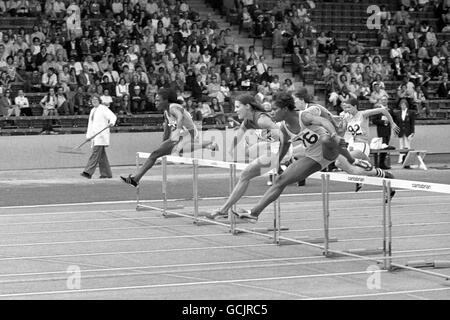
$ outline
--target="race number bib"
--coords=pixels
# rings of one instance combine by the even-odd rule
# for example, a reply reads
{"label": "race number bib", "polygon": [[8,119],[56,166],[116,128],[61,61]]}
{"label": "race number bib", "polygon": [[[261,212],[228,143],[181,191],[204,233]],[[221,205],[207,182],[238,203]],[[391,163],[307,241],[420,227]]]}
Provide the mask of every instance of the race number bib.
{"label": "race number bib", "polygon": [[314,132],[308,129],[306,129],[300,133],[297,139],[302,142],[303,146],[306,148],[308,148],[316,144],[319,140],[319,136]]}
{"label": "race number bib", "polygon": [[350,134],[354,136],[362,135],[362,131],[360,125],[361,124],[354,124],[352,125],[348,125],[347,129]]}

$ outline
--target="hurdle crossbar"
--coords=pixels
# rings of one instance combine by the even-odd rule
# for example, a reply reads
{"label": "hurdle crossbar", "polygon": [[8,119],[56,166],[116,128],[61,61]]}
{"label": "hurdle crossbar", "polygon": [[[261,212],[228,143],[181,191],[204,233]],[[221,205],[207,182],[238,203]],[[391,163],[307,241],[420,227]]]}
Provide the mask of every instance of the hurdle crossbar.
{"label": "hurdle crossbar", "polygon": [[[391,203],[388,195],[387,207],[383,209],[384,213],[383,218],[384,237],[383,241],[384,247],[384,258],[369,257],[343,251],[330,249],[327,239],[329,224],[329,181],[335,181],[349,183],[362,183],[368,185],[383,187],[383,198],[390,193],[391,188],[404,189],[414,191],[420,191],[450,194],[450,185],[404,180],[393,180],[382,178],[352,175],[341,173],[316,173],[307,178],[322,180],[326,186],[322,188],[322,193],[325,198],[323,203],[324,207],[325,244],[321,245],[283,236],[280,235],[280,223],[274,222],[275,229],[274,235],[269,235],[243,228],[236,227],[234,219],[231,219],[230,224],[208,219],[200,218],[194,212],[194,216],[173,211],[167,210],[165,205],[161,210],[161,208],[140,204],[139,199],[139,188],[137,188],[137,206],[178,216],[192,219],[196,222],[200,221],[229,228],[231,229],[233,235],[239,232],[256,235],[272,239],[276,244],[282,240],[317,248],[322,250],[328,254],[330,253],[384,264],[385,268],[389,270],[393,267],[421,273],[449,280],[450,276],[435,272],[420,269],[396,263],[392,263],[392,236]],[[235,184],[235,170],[243,171],[249,165],[244,163],[227,162],[203,159],[199,159],[171,156],[164,156],[162,161],[163,167],[163,190],[164,202],[167,203],[167,163],[194,165],[194,168],[201,166],[229,169],[231,181],[230,186]],[[151,154],[138,152],[136,156],[136,163],[139,168],[139,159],[147,159]],[[274,209],[274,219],[279,218],[280,205],[275,204]],[[196,168],[193,173],[194,177],[194,188],[198,187],[198,171]],[[198,191],[194,190],[195,209],[196,213],[198,209]],[[268,172],[265,175],[272,173]]]}

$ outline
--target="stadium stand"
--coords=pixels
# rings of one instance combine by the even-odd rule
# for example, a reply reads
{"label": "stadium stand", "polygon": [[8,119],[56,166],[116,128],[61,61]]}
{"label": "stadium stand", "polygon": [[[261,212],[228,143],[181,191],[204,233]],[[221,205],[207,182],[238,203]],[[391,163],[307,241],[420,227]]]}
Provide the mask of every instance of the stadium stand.
{"label": "stadium stand", "polygon": [[85,132],[89,94],[98,93],[120,117],[115,131],[161,131],[163,116],[156,111],[154,100],[159,87],[172,87],[177,90],[180,99],[195,119],[206,128],[234,127],[233,97],[243,92],[257,92],[261,103],[269,104],[273,95],[280,90],[293,91],[304,85],[313,90],[316,98],[334,112],[339,114],[341,102],[352,95],[360,99],[362,108],[372,108],[376,103],[372,98],[375,82],[380,85],[389,99],[389,107],[394,110],[400,97],[408,98],[416,111],[419,120],[426,124],[445,123],[450,119],[449,90],[441,85],[448,76],[450,65],[448,42],[450,38],[450,12],[446,1],[422,1],[420,6],[414,1],[377,1],[376,11],[367,12],[372,2],[365,0],[356,1],[226,0],[136,0],[127,1],[86,0],[0,0],[0,115],[0,133],[6,135]]}

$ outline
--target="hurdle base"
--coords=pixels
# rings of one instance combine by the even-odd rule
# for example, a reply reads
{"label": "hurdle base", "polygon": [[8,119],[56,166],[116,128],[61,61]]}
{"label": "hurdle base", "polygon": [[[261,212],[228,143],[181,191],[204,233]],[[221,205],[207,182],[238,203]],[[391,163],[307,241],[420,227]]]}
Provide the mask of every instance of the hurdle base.
{"label": "hurdle base", "polygon": [[[144,205],[137,205],[136,210],[137,211],[161,211],[162,213],[163,208],[157,208],[161,210],[159,210],[147,207]],[[168,210],[179,210],[184,209],[184,206],[182,205],[172,205],[174,206],[169,206],[165,209]],[[166,215],[170,215],[169,213]],[[174,216],[176,216],[175,214]]]}
{"label": "hurdle base", "polygon": [[437,260],[433,261],[418,260],[416,261],[410,261],[405,264],[407,266],[420,269],[421,268],[426,268],[439,269],[450,268],[450,261]]}
{"label": "hurdle base", "polygon": [[[374,249],[368,249],[363,248],[359,249],[354,249],[344,250],[343,253],[347,253],[362,256],[378,255],[383,254],[383,250],[382,248]],[[328,254],[323,254],[330,258],[341,257],[348,257],[344,254],[341,254],[333,252],[328,252]]]}
{"label": "hurdle base", "polygon": [[[252,232],[261,233],[261,234],[265,234],[269,233],[269,228],[249,228],[248,230]],[[234,233],[235,235],[240,234],[247,233],[247,232],[239,230],[235,230]]]}
{"label": "hurdle base", "polygon": [[206,221],[193,221],[193,224],[197,226],[204,226],[215,225],[215,223]]}
{"label": "hurdle base", "polygon": [[[295,238],[295,240],[297,240],[313,244],[319,244],[324,243],[324,238],[317,238],[305,237],[301,237],[299,238]],[[280,244],[278,245],[300,245],[302,244],[294,241],[281,239],[278,243]],[[331,238],[327,241],[330,243],[338,242],[338,239],[336,238]]]}
{"label": "hurdle base", "polygon": [[[285,227],[281,226],[280,229],[280,231],[288,231],[291,230],[287,227]],[[269,226],[268,231],[271,232],[275,231],[275,228],[274,227],[270,227]]]}

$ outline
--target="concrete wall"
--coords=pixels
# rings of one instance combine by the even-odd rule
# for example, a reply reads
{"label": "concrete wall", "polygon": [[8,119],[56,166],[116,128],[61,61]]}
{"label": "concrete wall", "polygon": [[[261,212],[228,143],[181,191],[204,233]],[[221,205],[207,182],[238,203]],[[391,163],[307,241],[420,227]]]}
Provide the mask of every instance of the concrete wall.
{"label": "concrete wall", "polygon": [[[47,135],[45,136],[0,136],[0,170],[39,169],[64,168],[75,167],[79,168],[84,167],[89,156],[90,149],[89,145],[84,146],[85,155],[62,154],[56,152],[58,146],[77,146],[85,140],[84,135]],[[114,133],[111,138],[111,146],[108,150],[108,154],[111,165],[115,166],[122,165],[135,165],[135,155],[137,151],[150,152],[156,148],[161,141],[162,133]],[[413,142],[413,148],[418,149],[424,149],[431,153],[450,153],[450,125],[416,126],[416,137]],[[226,133],[228,137],[224,137],[225,131],[208,130],[203,132],[205,139],[209,139],[216,134],[216,140],[223,139],[228,142],[232,141],[233,130]],[[222,151],[212,155],[210,151],[204,151],[203,154],[196,154],[196,157],[214,158],[221,161],[224,155]],[[394,146],[398,146],[398,142],[394,137],[390,143]],[[376,135],[375,127],[371,127],[372,136]]]}

